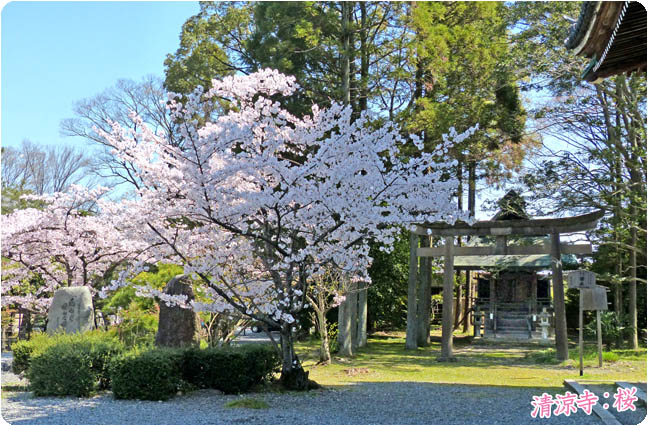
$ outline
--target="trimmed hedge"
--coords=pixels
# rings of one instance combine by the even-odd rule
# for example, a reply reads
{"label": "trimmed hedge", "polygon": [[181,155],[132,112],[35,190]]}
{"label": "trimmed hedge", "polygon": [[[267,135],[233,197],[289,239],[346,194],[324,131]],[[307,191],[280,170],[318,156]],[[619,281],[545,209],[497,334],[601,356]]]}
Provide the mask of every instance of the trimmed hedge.
{"label": "trimmed hedge", "polygon": [[182,387],[182,351],[177,349],[151,349],[143,352],[134,351],[113,359],[110,368],[113,394],[116,399],[166,400],[177,392]]}
{"label": "trimmed hedge", "polygon": [[199,349],[194,347],[185,349],[154,349],[143,352],[132,352],[113,360],[111,368],[112,387],[115,398],[128,399],[165,400],[188,385],[203,388],[217,389],[227,393],[240,393],[248,391],[254,386],[261,383],[272,375],[280,366],[279,356],[273,346],[267,345],[246,345],[237,347]]}
{"label": "trimmed hedge", "polygon": [[123,399],[166,400],[181,390],[192,387],[217,389],[227,393],[243,393],[272,376],[280,367],[279,355],[272,345],[246,345],[230,347],[201,349],[194,347],[182,349],[152,348],[125,352],[125,347],[113,333],[96,330],[80,334],[57,334],[52,336],[42,333],[34,335],[31,340],[18,342],[13,345],[14,357],[12,368],[15,373],[25,372],[30,384],[30,388],[36,396],[87,396],[96,390],[112,387],[114,398]]}
{"label": "trimmed hedge", "polygon": [[185,351],[183,359],[183,376],[186,381],[200,388],[208,388],[217,389],[227,393],[241,393],[249,391],[253,386],[260,383],[271,375],[279,367],[279,359],[276,350],[271,345],[245,345],[237,347],[198,349],[189,349]]}
{"label": "trimmed hedge", "polygon": [[26,375],[30,383],[30,388],[36,396],[52,395],[57,396],[87,396],[97,389],[105,389],[109,387],[110,381],[108,365],[111,358],[124,351],[124,346],[115,337],[100,331],[92,331],[82,334],[60,334],[50,337],[44,348],[41,346],[32,352]]}
{"label": "trimmed hedge", "polygon": [[248,372],[254,383],[252,384],[258,384],[271,379],[274,373],[278,373],[281,368],[281,359],[276,349],[273,345],[254,344],[250,344],[241,347],[241,349],[248,362]]}
{"label": "trimmed hedge", "polygon": [[66,344],[55,344],[33,358],[26,375],[29,380],[29,386],[36,396],[89,396],[96,386],[96,375],[92,370],[92,363],[90,354],[87,345],[76,343]]}

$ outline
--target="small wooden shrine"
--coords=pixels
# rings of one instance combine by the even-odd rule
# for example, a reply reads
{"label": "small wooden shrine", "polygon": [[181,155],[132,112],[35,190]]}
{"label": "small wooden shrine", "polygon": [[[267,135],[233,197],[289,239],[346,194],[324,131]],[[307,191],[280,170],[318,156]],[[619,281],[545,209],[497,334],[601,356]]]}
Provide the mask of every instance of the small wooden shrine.
{"label": "small wooden shrine", "polygon": [[[562,266],[572,258],[568,255],[593,253],[591,244],[565,244],[560,242],[560,234],[592,230],[603,216],[603,210],[579,216],[547,219],[532,219],[525,213],[523,200],[512,190],[500,202],[501,211],[491,220],[470,224],[458,222],[453,225],[445,223],[420,223],[410,235],[410,258],[406,347],[410,349],[423,345],[430,334],[424,330],[429,309],[426,305],[431,281],[427,258],[440,256],[444,258],[442,325],[442,360],[452,359],[452,337],[454,317],[454,270],[487,271],[478,276],[478,297],[474,308],[485,337],[496,337],[503,334],[519,338],[535,338],[544,310],[550,315],[554,330],[558,359],[567,359],[567,337]],[[469,245],[458,246],[455,242],[457,236],[473,236]],[[431,247],[431,237],[444,237],[444,246]],[[551,269],[551,289],[548,278],[538,275],[538,271]]]}
{"label": "small wooden shrine", "polygon": [[[470,274],[477,282],[472,312],[475,337],[482,337],[486,339],[511,339],[549,343],[553,337],[554,321],[554,310],[550,277],[540,272],[552,269],[551,255],[498,255],[476,256],[456,256],[454,264],[455,270],[477,271]],[[538,245],[550,246],[550,240],[541,238],[516,238],[513,245],[524,246]],[[577,267],[577,258],[571,254],[561,254],[562,267]],[[590,250],[586,245],[577,248],[584,254]],[[479,243],[483,246],[484,240],[480,238]],[[576,246],[571,246],[570,250],[574,250]],[[544,324],[544,333],[541,331]]]}

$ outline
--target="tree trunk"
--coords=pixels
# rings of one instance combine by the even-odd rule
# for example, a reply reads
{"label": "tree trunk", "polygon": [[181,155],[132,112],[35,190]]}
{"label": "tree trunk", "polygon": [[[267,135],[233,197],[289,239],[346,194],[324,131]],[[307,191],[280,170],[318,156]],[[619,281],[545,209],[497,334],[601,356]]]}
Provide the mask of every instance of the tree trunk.
{"label": "tree trunk", "polygon": [[[630,331],[629,342],[633,349],[638,349],[637,310],[637,257],[635,248],[637,248],[637,229],[632,223],[630,228],[631,238],[630,264],[631,268],[631,279],[628,290],[629,294],[628,300],[629,306],[628,312],[629,312]],[[631,211],[631,215],[633,219],[637,217],[636,207],[632,204]]]}
{"label": "tree trunk", "polygon": [[355,2],[350,1],[348,7],[349,11],[348,20],[349,18],[348,27],[348,32],[349,48],[348,52],[349,62],[349,93],[350,103],[352,107],[352,119],[355,120],[359,118],[358,88],[356,58],[355,37],[354,16]]}
{"label": "tree trunk", "polygon": [[[463,196],[464,192],[463,187],[463,180],[464,162],[463,158],[458,160],[457,167],[457,171],[458,187],[457,194],[458,210],[463,210]],[[455,288],[456,296],[454,310],[454,320],[453,329],[456,330],[459,325],[459,320],[461,316],[462,310],[462,306],[461,302],[462,296],[462,289],[461,284]],[[457,237],[458,245],[461,245],[462,239],[461,236]],[[456,272],[457,278],[461,275],[459,271]]]}
{"label": "tree trunk", "polygon": [[566,319],[563,278],[560,248],[560,234],[554,232],[551,237],[553,289],[555,324],[555,334],[556,354],[558,361],[563,361],[568,359],[568,347]]}
{"label": "tree trunk", "polygon": [[31,333],[32,329],[31,314],[29,310],[25,309],[20,309],[22,316],[19,326],[18,339],[21,340],[26,340],[30,338]]}
{"label": "tree trunk", "polygon": [[[630,332],[629,341],[632,348],[636,350],[638,346],[637,301],[637,256],[638,244],[637,227],[641,225],[641,229],[645,229],[645,223],[640,223],[637,207],[637,194],[646,190],[645,175],[638,163],[638,148],[639,144],[645,144],[645,132],[637,131],[637,125],[644,126],[643,119],[638,121],[632,118],[633,113],[625,113],[622,117],[628,133],[628,137],[631,147],[629,158],[627,165],[630,175],[631,188],[630,207],[630,216],[629,220],[631,239],[630,261],[631,273],[631,279],[628,290],[629,294],[629,311]],[[625,75],[619,75],[620,79],[621,93],[629,95],[623,98],[631,111],[636,104],[635,100],[628,89]],[[645,206],[645,198],[639,197],[643,199],[640,204],[643,209]],[[637,136],[643,133],[643,137]]]}
{"label": "tree trunk", "polygon": [[[476,213],[476,161],[470,161],[468,164],[468,209],[470,217],[475,217]],[[470,323],[470,316],[467,314],[471,308],[471,299],[476,292],[474,291],[470,273],[472,272],[469,269],[466,273],[466,297],[464,307],[464,311],[466,314],[464,315],[463,332],[467,333]]]}
{"label": "tree trunk", "polygon": [[[622,221],[621,204],[621,198],[622,193],[621,189],[622,183],[620,157],[615,160],[615,180],[616,184],[615,188],[618,195],[614,199],[615,206],[613,222],[614,232],[614,242],[618,244],[615,247],[616,258],[615,271],[616,278],[615,283],[615,299],[614,304],[617,321],[621,321],[623,313],[623,289],[621,279],[623,272],[623,260],[622,251],[619,244],[620,238],[618,229],[621,225]],[[624,337],[623,333],[618,333],[616,337],[616,348],[623,348]]]}
{"label": "tree trunk", "polygon": [[361,14],[360,43],[361,66],[360,71],[359,98],[359,109],[361,112],[367,110],[368,102],[368,91],[369,69],[369,52],[367,46],[367,36],[368,32],[367,25],[367,17],[366,2],[359,2]]}
{"label": "tree trunk", "polygon": [[324,312],[319,309],[315,309],[316,314],[317,318],[318,331],[320,336],[321,342],[319,353],[319,362],[323,364],[329,364],[331,361],[331,357],[329,347],[329,338],[327,326],[326,316]]}
{"label": "tree trunk", "polygon": [[[93,315],[94,329],[98,329],[98,312],[97,310],[95,301],[93,299],[92,303]],[[103,316],[102,317],[103,319]]]}
{"label": "tree trunk", "polygon": [[458,210],[463,210],[463,160],[458,158],[457,165],[457,178],[458,182],[457,195],[457,204]]}
{"label": "tree trunk", "polygon": [[304,370],[294,350],[294,346],[292,338],[291,324],[283,324],[280,335],[281,337],[280,341],[282,360],[282,366],[280,380],[281,385],[288,390],[304,390],[315,389],[320,386],[308,378],[309,373]]}
{"label": "tree trunk", "polygon": [[470,161],[468,165],[468,209],[470,217],[475,217],[476,211],[476,161]]}
{"label": "tree trunk", "polygon": [[348,299],[349,295],[346,295],[346,300],[339,305],[338,310],[338,342],[339,346],[338,355],[346,357],[353,357],[353,346],[351,338],[351,321],[349,301]]}
{"label": "tree trunk", "polygon": [[349,29],[350,9],[350,2],[342,2],[341,6],[342,10],[342,35],[341,33],[342,41],[342,59],[341,63],[342,67],[342,80],[341,84],[342,92],[342,103],[349,106],[351,102],[350,91],[350,33]]}
{"label": "tree trunk", "polygon": [[357,333],[357,347],[365,347],[367,344],[367,288],[364,288],[358,292],[358,296]]}

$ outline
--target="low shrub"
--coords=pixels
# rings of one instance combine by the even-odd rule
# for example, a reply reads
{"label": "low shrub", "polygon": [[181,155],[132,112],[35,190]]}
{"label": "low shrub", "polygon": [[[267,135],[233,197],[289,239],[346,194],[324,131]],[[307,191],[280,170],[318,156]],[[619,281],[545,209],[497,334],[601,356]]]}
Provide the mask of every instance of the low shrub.
{"label": "low shrub", "polygon": [[111,359],[123,351],[124,347],[117,338],[103,331],[97,330],[81,334],[59,334],[49,337],[45,346],[37,346],[38,350],[32,351],[29,366],[25,374],[29,380],[31,390],[38,396],[52,395],[57,396],[71,395],[76,396],[88,396],[95,390],[108,388],[110,383],[108,367]]}
{"label": "low shrub", "polygon": [[615,362],[619,360],[620,358],[619,354],[617,354],[613,352],[602,352],[602,357],[604,361],[609,362]]}
{"label": "low shrub", "polygon": [[261,383],[279,368],[279,357],[274,347],[267,345],[245,345],[234,347],[201,349],[191,348],[184,351],[182,371],[184,380],[200,388],[208,388],[217,389],[227,393],[240,393],[249,391],[253,386]]}
{"label": "low shrub", "polygon": [[111,361],[110,373],[114,398],[121,399],[166,400],[182,388],[182,368],[183,351],[176,349],[159,349],[151,349],[141,352],[136,350],[115,358]]}
{"label": "low shrub", "polygon": [[49,346],[54,343],[55,340],[45,333],[37,332],[32,335],[31,339],[27,340],[20,340],[12,344],[11,349],[13,353],[13,359],[11,367],[14,374],[19,374],[27,371],[33,356],[44,351]]}
{"label": "low shrub", "polygon": [[154,308],[147,310],[138,309],[133,301],[128,310],[123,310],[120,312],[121,322],[114,328],[120,340],[129,348],[148,346],[152,347],[154,345],[155,337],[158,327],[158,314]]}

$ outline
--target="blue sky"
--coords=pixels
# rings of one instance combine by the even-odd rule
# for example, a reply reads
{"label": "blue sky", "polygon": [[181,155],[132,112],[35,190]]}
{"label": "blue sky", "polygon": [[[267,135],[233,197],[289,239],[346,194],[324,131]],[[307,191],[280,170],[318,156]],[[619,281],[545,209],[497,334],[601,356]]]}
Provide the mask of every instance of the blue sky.
{"label": "blue sky", "polygon": [[1,140],[2,146],[18,146],[24,138],[39,144],[84,144],[80,139],[59,136],[59,122],[64,118],[72,117],[72,108],[76,100],[92,96],[113,85],[120,78],[139,79],[148,74],[163,76],[163,62],[167,54],[177,50],[182,23],[199,11],[198,2],[12,2],[5,5],[1,14]]}

